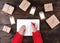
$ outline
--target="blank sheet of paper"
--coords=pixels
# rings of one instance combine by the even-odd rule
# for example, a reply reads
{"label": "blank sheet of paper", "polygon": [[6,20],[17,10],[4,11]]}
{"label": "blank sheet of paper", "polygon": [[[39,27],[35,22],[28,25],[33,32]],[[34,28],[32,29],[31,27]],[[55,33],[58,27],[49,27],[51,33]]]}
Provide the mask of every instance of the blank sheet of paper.
{"label": "blank sheet of paper", "polygon": [[17,19],[17,32],[18,32],[21,26],[24,25],[26,26],[26,30],[24,36],[32,36],[32,33],[33,29],[31,25],[31,22],[36,23],[38,26],[37,30],[41,29],[40,28],[40,20],[38,19]]}

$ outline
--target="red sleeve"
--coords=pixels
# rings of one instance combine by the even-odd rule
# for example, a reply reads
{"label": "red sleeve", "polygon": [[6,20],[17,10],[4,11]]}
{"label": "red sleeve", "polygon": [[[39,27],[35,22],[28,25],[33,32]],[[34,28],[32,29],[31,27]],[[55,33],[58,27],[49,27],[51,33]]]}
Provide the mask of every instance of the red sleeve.
{"label": "red sleeve", "polygon": [[33,37],[34,43],[43,43],[42,36],[41,38],[41,34],[38,30],[37,32],[33,32]]}
{"label": "red sleeve", "polygon": [[10,43],[22,43],[23,37],[22,35],[21,35],[17,32],[12,40],[12,42]]}

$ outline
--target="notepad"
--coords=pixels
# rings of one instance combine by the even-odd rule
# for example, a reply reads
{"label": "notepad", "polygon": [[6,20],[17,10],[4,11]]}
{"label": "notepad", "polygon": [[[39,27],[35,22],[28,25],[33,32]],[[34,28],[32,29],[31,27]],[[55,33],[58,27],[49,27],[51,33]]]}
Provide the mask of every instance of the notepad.
{"label": "notepad", "polygon": [[24,25],[26,26],[26,30],[24,36],[32,36],[32,33],[33,29],[31,25],[31,22],[36,23],[38,26],[37,30],[40,30],[40,20],[38,19],[17,19],[17,32],[18,32],[21,26]]}

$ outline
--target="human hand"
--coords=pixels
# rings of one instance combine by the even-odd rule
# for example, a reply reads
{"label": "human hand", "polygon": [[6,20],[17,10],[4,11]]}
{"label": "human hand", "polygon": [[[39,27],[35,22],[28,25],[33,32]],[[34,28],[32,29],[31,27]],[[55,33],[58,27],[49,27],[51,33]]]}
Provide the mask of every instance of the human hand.
{"label": "human hand", "polygon": [[24,25],[22,26],[21,27],[18,33],[22,35],[24,35],[26,28],[26,26]]}
{"label": "human hand", "polygon": [[38,27],[36,23],[31,22],[32,28],[33,28],[33,32],[36,32],[37,31],[37,27]]}

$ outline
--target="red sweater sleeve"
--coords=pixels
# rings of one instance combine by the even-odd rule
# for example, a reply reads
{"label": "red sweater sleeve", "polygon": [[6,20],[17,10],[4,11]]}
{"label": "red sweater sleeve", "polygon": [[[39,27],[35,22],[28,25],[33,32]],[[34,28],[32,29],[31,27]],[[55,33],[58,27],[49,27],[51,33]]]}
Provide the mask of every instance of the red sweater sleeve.
{"label": "red sweater sleeve", "polygon": [[12,42],[10,43],[22,43],[23,37],[22,35],[21,35],[17,32],[12,40]]}
{"label": "red sweater sleeve", "polygon": [[42,36],[41,38],[41,34],[38,30],[37,32],[33,32],[33,37],[34,43],[43,43]]}

